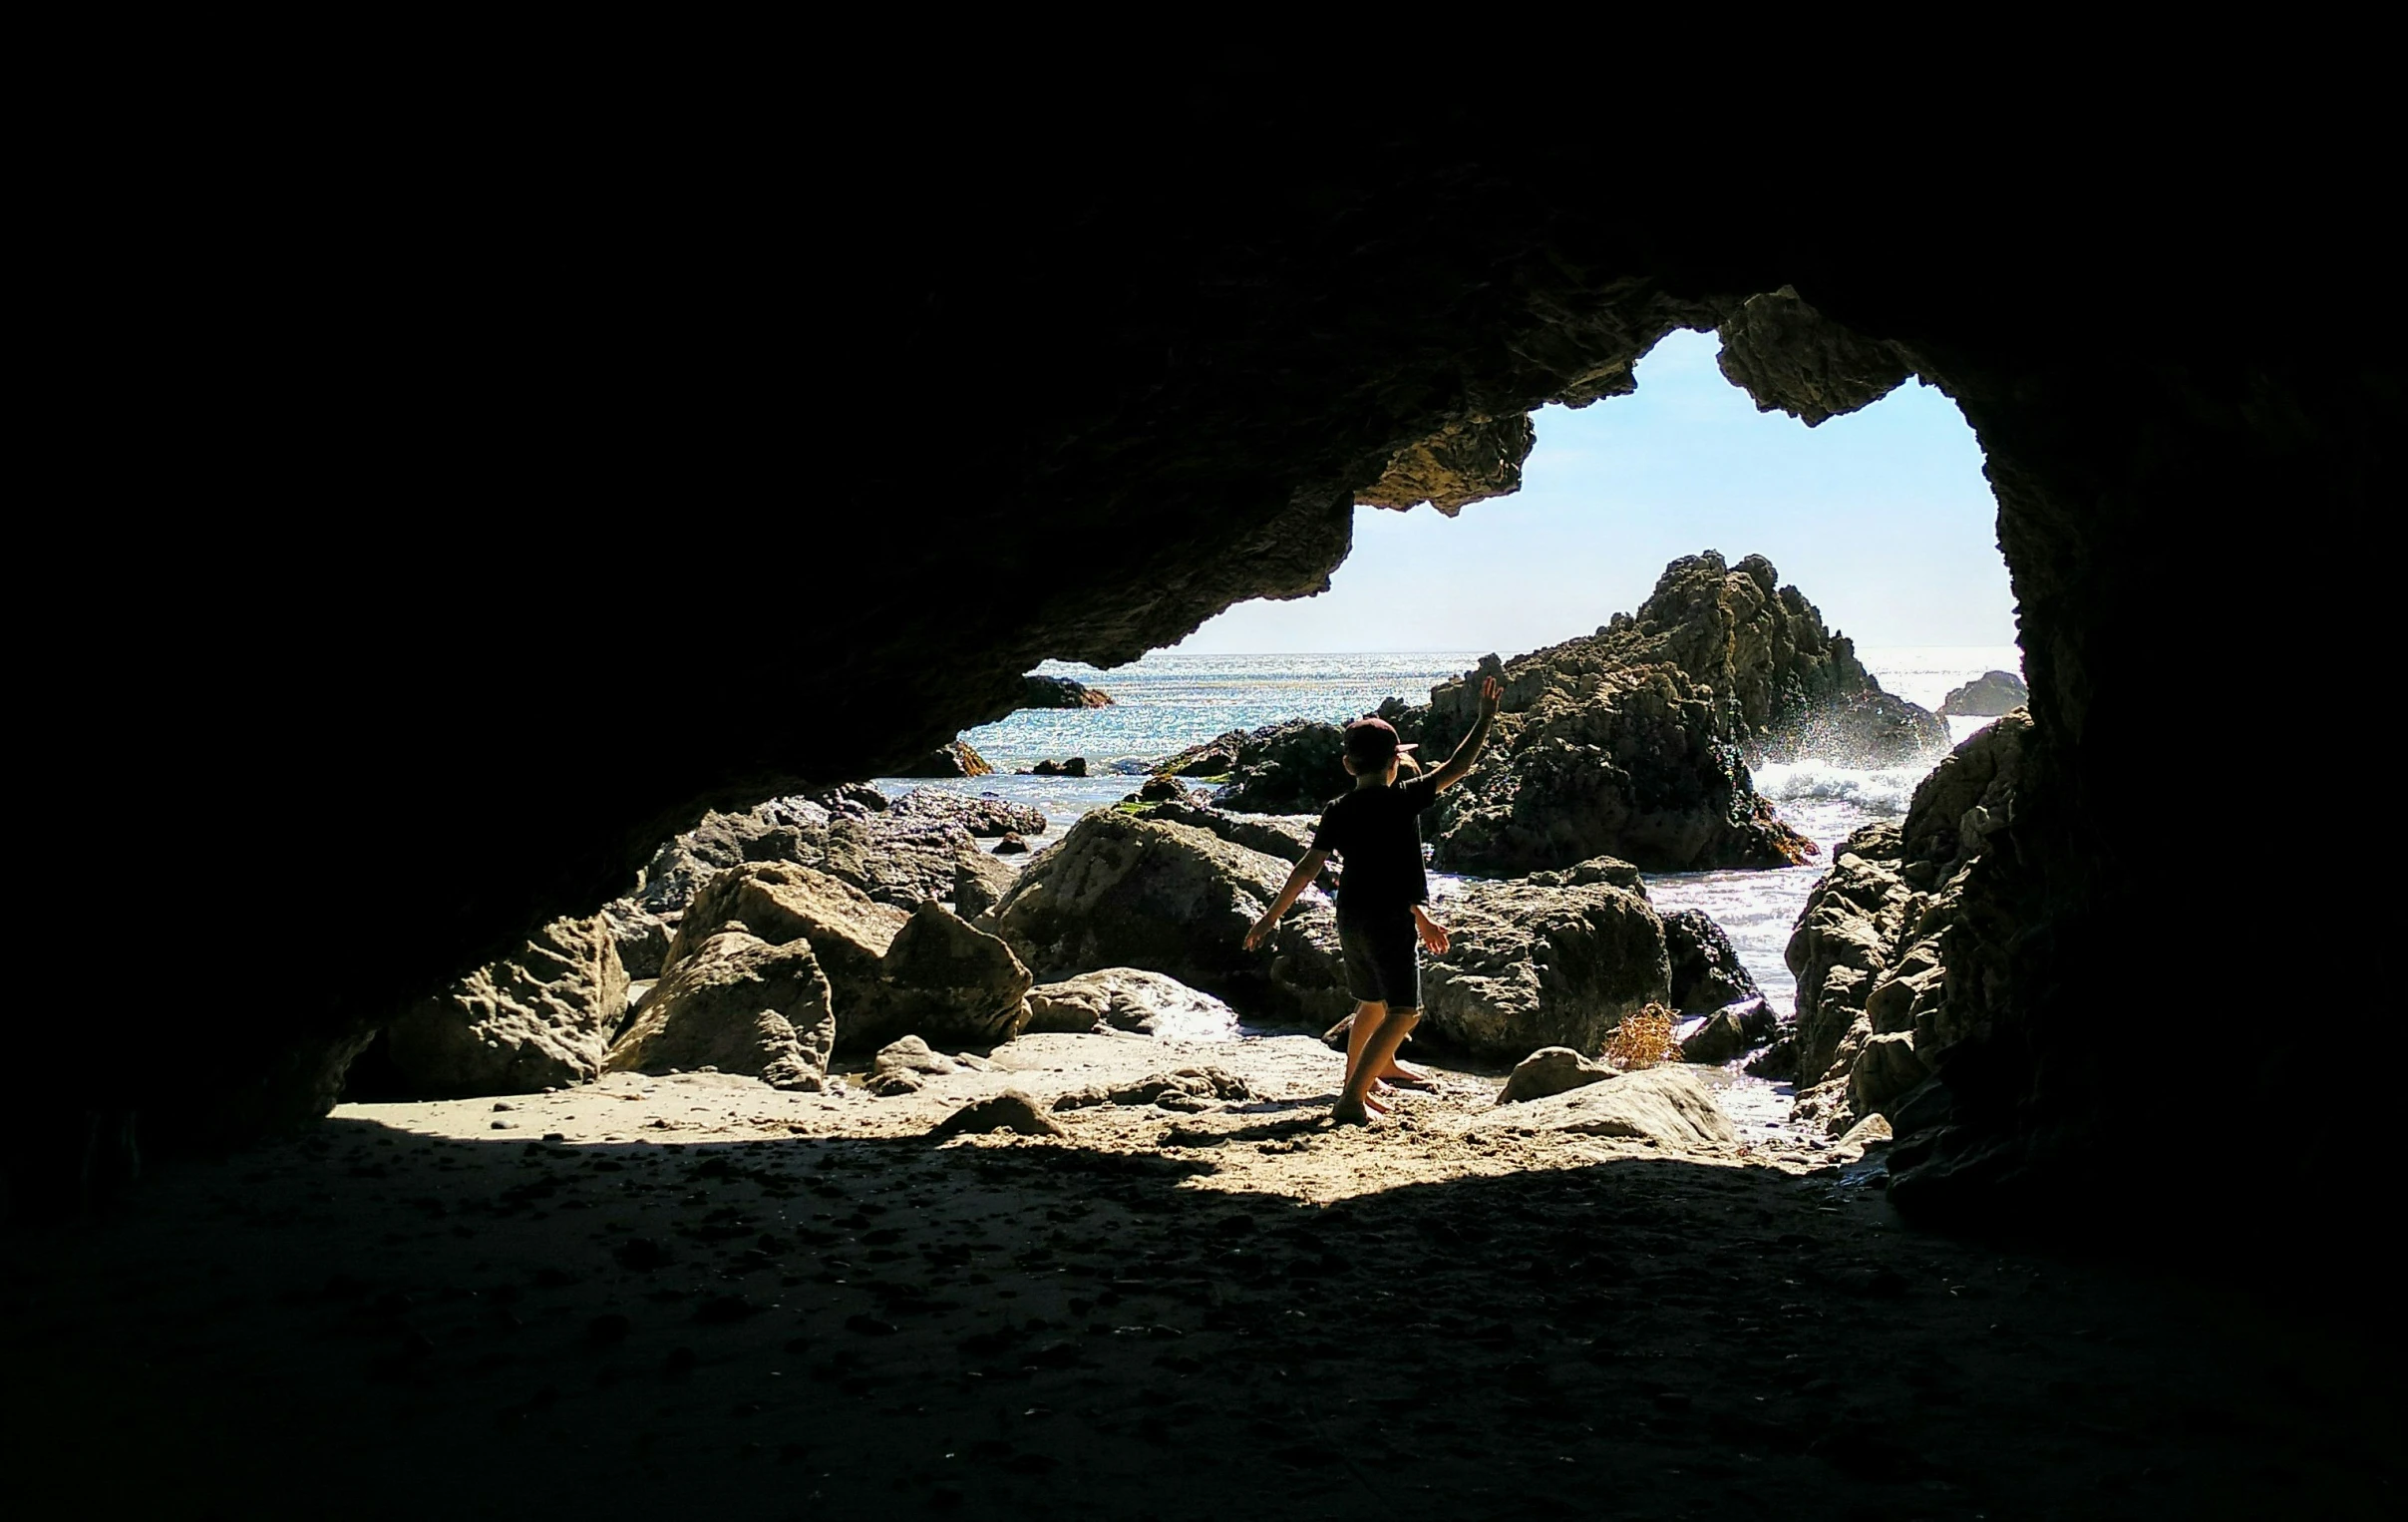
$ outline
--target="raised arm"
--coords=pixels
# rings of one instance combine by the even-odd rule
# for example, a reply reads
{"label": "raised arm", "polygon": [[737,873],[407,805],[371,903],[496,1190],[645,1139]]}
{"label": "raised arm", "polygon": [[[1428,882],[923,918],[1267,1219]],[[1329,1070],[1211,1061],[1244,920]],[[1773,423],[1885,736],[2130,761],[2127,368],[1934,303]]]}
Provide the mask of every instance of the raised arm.
{"label": "raised arm", "polygon": [[1479,712],[1475,724],[1448,760],[1433,773],[1433,786],[1441,791],[1462,780],[1472,769],[1485,742],[1501,701],[1502,687],[1495,676],[1486,676],[1483,680],[1479,696]]}
{"label": "raised arm", "polygon": [[1247,932],[1244,942],[1246,951],[1258,950],[1302,891],[1316,879],[1331,853],[1325,851],[1309,851],[1297,864],[1274,902]]}

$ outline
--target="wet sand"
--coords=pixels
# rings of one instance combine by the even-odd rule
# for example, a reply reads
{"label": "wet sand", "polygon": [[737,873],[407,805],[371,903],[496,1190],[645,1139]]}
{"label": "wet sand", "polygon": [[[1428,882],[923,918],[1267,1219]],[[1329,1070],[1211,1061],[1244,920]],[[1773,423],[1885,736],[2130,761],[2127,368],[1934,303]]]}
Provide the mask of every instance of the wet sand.
{"label": "wet sand", "polygon": [[[2397,1492],[2399,1407],[2373,1352],[2330,1323],[2293,1321],[2236,1291],[1909,1231],[1889,1212],[1871,1166],[1844,1172],[1800,1151],[1675,1149],[1604,1137],[1498,1130],[1493,1075],[1453,1072],[1370,1131],[1326,1126],[1338,1058],[1301,1036],[1184,1049],[1127,1036],[1045,1036],[902,1098],[789,1095],[722,1074],[630,1079],[519,1100],[349,1106],[295,1141],[160,1172],[112,1219],[7,1240],[7,1468],[60,1501],[25,1515],[648,1517],[978,1516],[1326,1517],[1335,1514],[1906,1517],[2384,1515]],[[957,1103],[1011,1086],[1039,1098],[1206,1060],[1243,1077],[1257,1097],[1185,1113],[1118,1104],[1058,1112],[1066,1137],[925,1137]]]}

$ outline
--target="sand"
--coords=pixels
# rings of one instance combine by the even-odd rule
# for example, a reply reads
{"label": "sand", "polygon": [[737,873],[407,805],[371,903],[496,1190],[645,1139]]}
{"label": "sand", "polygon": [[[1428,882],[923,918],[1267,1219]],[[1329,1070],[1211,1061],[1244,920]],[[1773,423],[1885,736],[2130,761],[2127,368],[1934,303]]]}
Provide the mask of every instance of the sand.
{"label": "sand", "polygon": [[[1755,1137],[1745,1150],[1498,1128],[1495,1074],[1451,1072],[1370,1130],[1326,1124],[1339,1059],[1303,1036],[1194,1045],[1104,1035],[1030,1037],[906,1097],[784,1094],[733,1075],[624,1076],[559,1094],[348,1107],[293,1141],[160,1172],[111,1218],[8,1239],[8,1465],[87,1513],[191,1516],[1713,1516],[2376,1515],[2399,1480],[2397,1401],[2345,1325],[2291,1318],[2231,1289],[1909,1231],[1886,1207],[1877,1157],[1844,1169],[1808,1147]],[[1120,1104],[1053,1112],[1065,1136],[927,1138],[959,1104],[1011,1088],[1038,1099],[1205,1062],[1240,1076],[1256,1097],[1186,1113]]]}

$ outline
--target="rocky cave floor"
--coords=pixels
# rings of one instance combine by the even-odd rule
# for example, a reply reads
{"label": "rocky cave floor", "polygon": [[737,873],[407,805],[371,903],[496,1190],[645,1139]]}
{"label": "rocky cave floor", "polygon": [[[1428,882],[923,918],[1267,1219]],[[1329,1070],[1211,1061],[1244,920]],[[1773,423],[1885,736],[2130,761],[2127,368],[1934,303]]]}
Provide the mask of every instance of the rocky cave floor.
{"label": "rocky cave floor", "polygon": [[[515,1100],[349,1106],[293,1141],[160,1172],[111,1218],[6,1242],[7,1468],[92,1515],[820,1516],[1323,1517],[1362,1507],[1406,1515],[1723,1517],[2369,1516],[2395,1514],[2400,1410],[2375,1353],[2323,1308],[2312,1321],[2235,1289],[1905,1229],[1887,1208],[1873,1167],[1843,1171],[1803,1152],[1699,1150],[1489,1125],[1498,1077],[1457,1071],[1368,1132],[1327,1126],[1339,1059],[1304,1036],[1198,1046],[1102,1035],[1030,1037],[996,1053],[1002,1069],[945,1075],[903,1097],[787,1094],[725,1074],[635,1077]],[[1185,1113],[1121,1104],[1059,1112],[1067,1137],[925,1135],[957,1103],[1011,1085],[1038,1097],[1204,1060],[1242,1077],[1257,1097]]]}

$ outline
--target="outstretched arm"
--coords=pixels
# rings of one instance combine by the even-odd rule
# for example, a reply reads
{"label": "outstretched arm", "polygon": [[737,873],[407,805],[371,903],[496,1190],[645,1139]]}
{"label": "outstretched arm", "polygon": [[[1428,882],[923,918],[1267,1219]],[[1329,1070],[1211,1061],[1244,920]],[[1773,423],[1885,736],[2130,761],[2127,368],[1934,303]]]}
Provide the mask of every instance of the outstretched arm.
{"label": "outstretched arm", "polygon": [[1244,948],[1249,951],[1257,950],[1269,937],[1279,920],[1293,904],[1302,891],[1316,879],[1331,853],[1325,851],[1309,851],[1298,863],[1273,903],[1248,931],[1244,940]]}
{"label": "outstretched arm", "polygon": [[1458,746],[1453,755],[1433,775],[1434,788],[1442,790],[1460,781],[1471,771],[1485,742],[1501,701],[1502,687],[1495,676],[1484,677],[1479,696],[1479,711],[1475,725]]}

